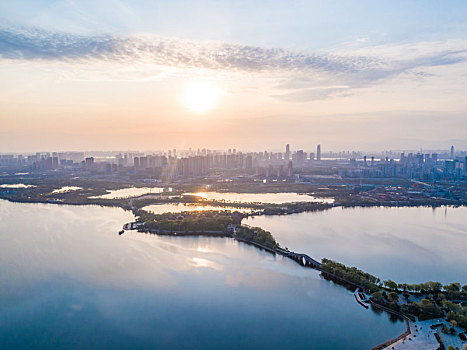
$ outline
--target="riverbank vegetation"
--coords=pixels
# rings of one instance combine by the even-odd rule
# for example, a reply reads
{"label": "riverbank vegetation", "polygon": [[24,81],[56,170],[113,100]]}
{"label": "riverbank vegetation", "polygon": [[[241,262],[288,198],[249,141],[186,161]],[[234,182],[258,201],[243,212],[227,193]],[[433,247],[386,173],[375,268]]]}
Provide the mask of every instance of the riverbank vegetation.
{"label": "riverbank vegetation", "polygon": [[462,305],[462,303],[467,303],[467,285],[461,287],[460,283],[452,283],[444,286],[438,282],[430,281],[418,284],[399,284],[391,280],[383,281],[379,278],[354,267],[348,267],[343,264],[327,259],[322,259],[322,263],[321,268],[323,277],[329,279],[350,289],[360,288],[367,293],[371,294],[371,301],[407,316],[412,319],[417,316],[420,321],[430,319],[446,317],[447,321],[455,321],[457,325],[467,331],[467,307]]}
{"label": "riverbank vegetation", "polygon": [[355,287],[359,287],[368,293],[372,293],[380,290],[380,279],[355,267],[348,267],[341,263],[340,263],[324,258],[322,260],[321,270],[323,275],[328,278],[337,280],[337,283],[342,284],[348,286],[352,289],[355,289]]}
{"label": "riverbank vegetation", "polygon": [[268,231],[266,231],[259,227],[249,227],[241,226],[236,230],[235,237],[246,241],[259,243],[261,245],[273,250],[278,247],[278,245],[271,233]]}

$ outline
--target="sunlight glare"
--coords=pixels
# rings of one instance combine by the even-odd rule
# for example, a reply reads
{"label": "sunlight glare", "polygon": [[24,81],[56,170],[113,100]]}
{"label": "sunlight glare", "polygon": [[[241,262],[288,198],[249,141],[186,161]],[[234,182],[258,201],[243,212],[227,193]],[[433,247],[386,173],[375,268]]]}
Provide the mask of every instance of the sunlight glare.
{"label": "sunlight glare", "polygon": [[218,99],[221,94],[222,90],[213,84],[209,82],[203,81],[193,81],[186,85],[183,97],[183,101],[186,107],[191,111],[197,113],[204,113],[212,109],[217,105]]}

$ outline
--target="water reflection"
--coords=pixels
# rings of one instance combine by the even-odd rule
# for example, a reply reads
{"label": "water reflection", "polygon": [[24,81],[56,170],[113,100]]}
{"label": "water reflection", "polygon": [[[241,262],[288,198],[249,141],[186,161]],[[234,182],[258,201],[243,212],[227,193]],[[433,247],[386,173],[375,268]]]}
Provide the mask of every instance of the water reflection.
{"label": "water reflection", "polygon": [[50,193],[54,194],[59,193],[63,193],[80,190],[84,188],[76,186],[63,186],[63,187],[56,189],[55,189]]}
{"label": "water reflection", "polygon": [[131,188],[126,188],[115,190],[109,190],[108,193],[103,195],[89,197],[92,198],[112,199],[138,197],[145,194],[158,193],[169,192],[173,189],[169,188],[166,189],[158,187],[129,187]]}
{"label": "water reflection", "polygon": [[465,284],[467,280],[467,257],[465,253],[467,246],[467,207],[453,208],[439,208],[435,210],[428,208],[392,208],[375,207],[371,208],[335,208],[322,212],[304,213],[285,216],[266,216],[250,218],[245,222],[269,230],[283,246],[306,253],[318,259],[325,257],[337,260],[364,269],[385,279],[394,279],[400,282],[420,282],[428,280],[438,280],[444,282],[458,281]]}
{"label": "water reflection", "polygon": [[216,200],[230,202],[255,203],[272,203],[279,204],[289,202],[322,202],[333,203],[333,198],[323,198],[315,197],[309,194],[303,194],[287,192],[283,193],[244,193],[222,192],[198,192],[196,193],[184,193],[187,195],[197,196],[203,199],[212,200]]}
{"label": "water reflection", "polygon": [[229,206],[230,207],[224,206],[216,206],[196,204],[184,203],[174,203],[172,204],[158,204],[146,206],[141,209],[151,212],[155,214],[161,214],[171,212],[197,211],[205,211],[209,210],[220,211],[218,210],[224,211],[228,211],[251,212],[253,209],[243,208],[237,208]]}
{"label": "water reflection", "polygon": [[391,323],[387,314],[378,315],[362,308],[355,302],[351,293],[340,287],[321,279],[316,271],[300,267],[296,263],[226,238],[204,237],[162,237],[129,231],[120,237],[117,233],[123,223],[132,219],[132,214],[115,208],[11,203],[0,200],[0,325],[0,348],[114,348],[281,349],[286,338],[289,349],[356,349],[369,348],[403,331],[403,323]]}
{"label": "water reflection", "polygon": [[0,187],[1,188],[21,189],[36,187],[33,185],[28,185],[20,183],[16,184],[1,184]]}

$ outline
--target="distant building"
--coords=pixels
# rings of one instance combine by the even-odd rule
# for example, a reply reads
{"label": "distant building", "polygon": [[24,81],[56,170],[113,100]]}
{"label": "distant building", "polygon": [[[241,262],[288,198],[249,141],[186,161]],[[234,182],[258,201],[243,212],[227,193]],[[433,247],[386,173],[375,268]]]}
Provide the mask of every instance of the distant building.
{"label": "distant building", "polygon": [[304,163],[304,159],[306,158],[305,154],[303,150],[298,150],[296,154],[296,159],[297,163],[301,165],[302,164]]}
{"label": "distant building", "polygon": [[316,160],[319,161],[321,160],[321,145],[319,144],[318,143],[317,148]]}
{"label": "distant building", "polygon": [[144,169],[148,168],[148,161],[147,157],[140,157],[139,160],[139,167],[142,169]]}
{"label": "distant building", "polygon": [[293,165],[292,161],[289,161],[288,166],[288,177],[292,177],[293,173]]}
{"label": "distant building", "polygon": [[86,158],[85,159],[85,168],[88,170],[90,170],[94,168],[94,157],[88,157]]}

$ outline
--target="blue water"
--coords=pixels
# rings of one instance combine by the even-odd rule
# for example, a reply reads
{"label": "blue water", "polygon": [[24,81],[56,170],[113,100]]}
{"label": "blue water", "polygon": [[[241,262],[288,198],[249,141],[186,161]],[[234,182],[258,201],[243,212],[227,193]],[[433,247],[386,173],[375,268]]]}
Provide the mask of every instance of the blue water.
{"label": "blue water", "polygon": [[386,313],[377,314],[358,305],[349,291],[320,278],[316,271],[304,268],[291,261],[226,238],[188,237],[161,237],[132,232],[117,236],[122,223],[132,219],[131,214],[120,209],[91,206],[65,206],[38,204],[23,204],[0,201],[0,349],[52,349],[75,348],[98,349],[240,349],[367,349],[404,331],[403,322],[392,322]]}
{"label": "blue water", "polygon": [[283,216],[270,216],[252,217],[244,221],[248,224],[261,227],[272,232],[276,239],[283,245],[292,250],[305,252],[319,260],[323,257],[336,260],[351,266],[356,266],[383,279],[391,279],[399,282],[416,283],[432,280],[447,283],[456,281],[462,284],[467,284],[467,207],[447,207],[437,208],[419,207],[399,208],[369,207],[343,208],[337,207],[326,211],[305,213]]}

